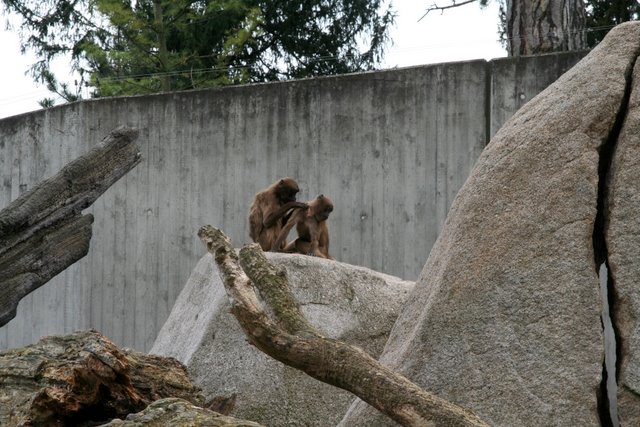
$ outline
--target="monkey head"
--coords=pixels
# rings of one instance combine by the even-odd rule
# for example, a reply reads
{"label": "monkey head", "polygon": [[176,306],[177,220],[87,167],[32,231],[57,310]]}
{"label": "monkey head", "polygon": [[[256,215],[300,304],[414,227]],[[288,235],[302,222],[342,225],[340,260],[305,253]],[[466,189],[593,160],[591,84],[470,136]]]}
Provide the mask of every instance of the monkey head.
{"label": "monkey head", "polygon": [[327,220],[330,214],[333,210],[333,202],[326,196],[321,194],[312,201],[308,202],[309,208],[309,213],[314,216],[317,222],[321,222]]}
{"label": "monkey head", "polygon": [[289,177],[286,177],[279,180],[275,185],[275,193],[277,197],[281,204],[285,204],[289,202],[293,202],[296,201],[296,194],[300,191],[297,183],[294,179]]}

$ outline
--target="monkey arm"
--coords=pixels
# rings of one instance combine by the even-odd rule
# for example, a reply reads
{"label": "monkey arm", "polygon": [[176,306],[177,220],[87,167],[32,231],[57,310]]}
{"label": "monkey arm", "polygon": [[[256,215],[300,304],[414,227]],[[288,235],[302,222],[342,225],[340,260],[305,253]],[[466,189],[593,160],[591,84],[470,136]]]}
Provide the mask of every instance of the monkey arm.
{"label": "monkey arm", "polygon": [[290,209],[283,217],[283,223],[289,222],[288,221],[290,217],[291,217],[295,210],[296,209]]}
{"label": "monkey arm", "polygon": [[285,225],[280,232],[275,242],[272,246],[270,250],[279,252],[282,251],[281,247],[288,235],[293,226],[298,222],[299,213],[305,211],[298,211],[291,216]]}
{"label": "monkey arm", "polygon": [[255,242],[257,242],[263,228],[263,221],[262,212],[258,209],[252,205],[249,215],[249,232],[251,239]]}
{"label": "monkey arm", "polygon": [[292,209],[301,208],[306,208],[309,206],[305,203],[301,202],[289,202],[277,208],[274,212],[270,212],[263,221],[264,227],[269,228],[273,226],[276,222],[286,214],[288,210]]}
{"label": "monkey arm", "polygon": [[299,239],[295,239],[295,240],[287,244],[282,250],[282,252],[287,253],[292,253],[296,252],[296,247],[298,240]]}
{"label": "monkey arm", "polygon": [[319,248],[319,241],[317,228],[317,226],[309,227],[310,242],[310,246],[309,251],[307,255],[312,256],[325,257],[320,253]]}
{"label": "monkey arm", "polygon": [[318,239],[319,243],[319,251],[322,257],[333,260],[335,259],[329,253],[329,240],[328,229],[325,225]]}

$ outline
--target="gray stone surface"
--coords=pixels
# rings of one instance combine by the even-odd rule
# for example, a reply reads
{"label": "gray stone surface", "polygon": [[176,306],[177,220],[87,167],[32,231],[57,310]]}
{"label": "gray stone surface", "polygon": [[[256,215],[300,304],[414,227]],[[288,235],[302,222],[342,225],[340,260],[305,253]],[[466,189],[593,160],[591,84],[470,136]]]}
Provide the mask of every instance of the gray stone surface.
{"label": "gray stone surface", "polygon": [[513,114],[540,92],[542,88],[546,88],[567,71],[586,55],[589,51],[572,51],[534,56],[508,57],[490,60],[491,71],[490,76],[490,121],[489,125],[490,140],[497,132]]}
{"label": "gray stone surface", "polygon": [[[185,286],[151,350],[155,354],[175,357],[186,365],[190,374],[208,397],[237,393],[236,405],[232,415],[273,426],[335,426],[354,399],[349,393],[317,381],[268,357],[248,344],[236,320],[229,312],[230,305],[211,256],[207,254],[199,262]],[[308,256],[267,253],[268,258],[287,269],[292,290],[307,318],[326,335],[359,346],[374,356],[379,355],[400,309],[414,286],[414,282],[409,282],[364,268]]]}
{"label": "gray stone surface", "polygon": [[177,398],[165,398],[154,402],[138,413],[129,414],[124,420],[120,419],[115,419],[108,423],[102,425],[101,427],[191,427],[263,427],[261,424],[222,415],[210,410],[198,407],[185,400]]}
{"label": "gray stone surface", "polygon": [[[600,425],[596,398],[601,381],[604,348],[600,318],[601,304],[592,238],[597,209],[599,151],[608,138],[624,98],[626,76],[640,50],[640,23],[619,25],[582,61],[516,113],[495,136],[484,152],[453,204],[442,231],[419,278],[415,289],[394,327],[380,360],[441,397],[469,408],[493,426]],[[354,404],[343,421],[342,426],[381,426],[387,423],[361,402]]]}
{"label": "gray stone surface", "polygon": [[609,264],[613,281],[612,301],[613,305],[612,313],[618,336],[618,367],[618,415],[622,426],[640,426],[640,257],[640,72],[640,62],[637,62],[634,70],[633,84],[626,116],[613,157],[608,188],[608,209],[606,231],[606,238],[609,255]]}

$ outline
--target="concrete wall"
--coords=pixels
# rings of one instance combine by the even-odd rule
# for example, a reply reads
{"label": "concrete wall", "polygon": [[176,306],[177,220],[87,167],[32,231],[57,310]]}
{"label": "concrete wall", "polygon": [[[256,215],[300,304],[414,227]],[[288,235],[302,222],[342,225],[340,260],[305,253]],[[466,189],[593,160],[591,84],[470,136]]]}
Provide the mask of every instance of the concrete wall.
{"label": "concrete wall", "polygon": [[195,235],[201,224],[220,226],[238,246],[249,241],[246,216],[253,194],[283,175],[295,177],[300,184],[302,201],[323,193],[332,197],[336,207],[330,219],[331,253],[339,260],[413,280],[418,275],[441,228],[449,206],[490,136],[512,113],[580,59],[582,53],[538,57],[453,63],[279,83],[254,85],[149,96],[85,101],[0,120],[0,206],[4,206],[42,179],[55,174],[64,164],[85,152],[111,130],[121,124],[139,127],[143,162],[109,190],[90,209],[95,215],[94,232],[88,256],[21,301],[16,318],[0,329],[0,349],[30,344],[43,335],[93,327],[122,345],[148,351],[187,278],[205,250]]}

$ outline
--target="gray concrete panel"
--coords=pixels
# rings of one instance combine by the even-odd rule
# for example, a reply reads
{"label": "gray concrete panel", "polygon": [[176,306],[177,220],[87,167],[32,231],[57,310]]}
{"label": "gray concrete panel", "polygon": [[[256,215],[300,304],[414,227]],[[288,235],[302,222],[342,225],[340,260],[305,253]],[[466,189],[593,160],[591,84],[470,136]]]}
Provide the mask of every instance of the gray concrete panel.
{"label": "gray concrete panel", "polygon": [[[94,232],[88,256],[21,301],[16,318],[0,329],[0,348],[22,346],[36,341],[40,336],[94,327],[120,345],[148,351],[177,297],[204,250],[195,233],[203,223],[221,227],[238,246],[249,241],[247,215],[253,194],[286,174],[296,178],[301,188],[299,199],[308,200],[323,192],[334,200],[335,208],[329,221],[331,252],[336,259],[412,280],[417,277],[442,226],[451,203],[487,141],[488,131],[521,105],[507,102],[506,90],[533,79],[527,87],[527,97],[557,78],[568,60],[562,55],[526,59],[526,67],[512,65],[513,60],[494,61],[491,66],[480,60],[294,81],[135,97],[89,100],[0,120],[0,206],[4,206],[40,180],[56,173],[62,166],[88,150],[114,128],[122,124],[141,128],[138,143],[143,156],[143,162],[106,192],[89,210],[95,215]],[[499,77],[488,72],[499,69],[512,70]],[[547,72],[542,81],[536,74]]]}
{"label": "gray concrete panel", "polygon": [[515,112],[572,67],[584,57],[589,51],[579,51],[558,53],[543,55],[495,59],[490,61],[491,75],[490,97],[491,101],[490,108],[490,121],[489,128],[490,139]]}

